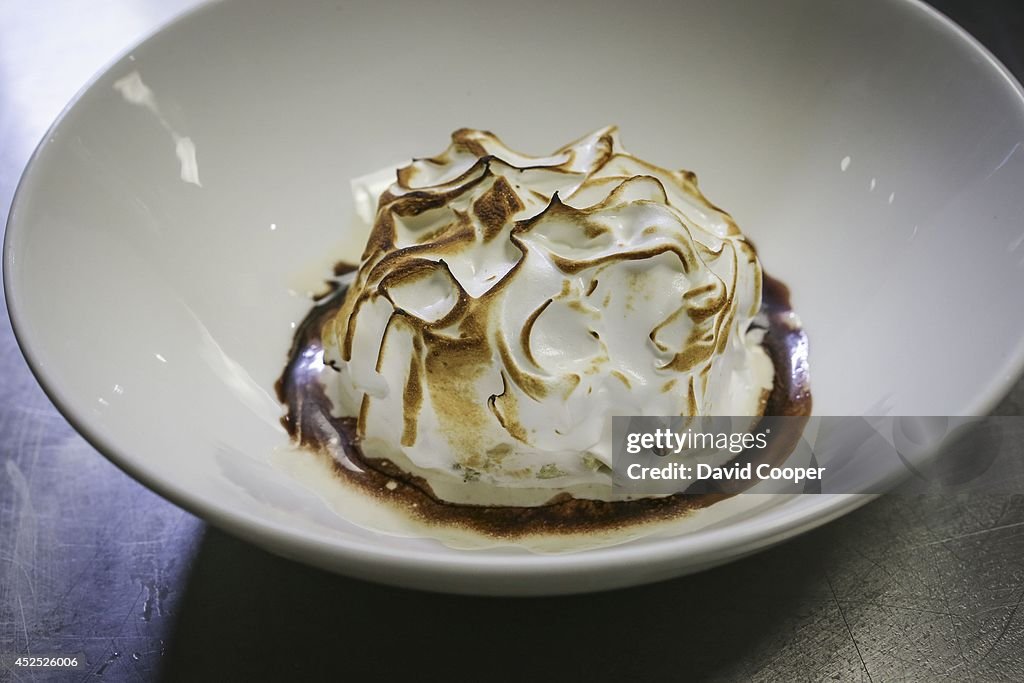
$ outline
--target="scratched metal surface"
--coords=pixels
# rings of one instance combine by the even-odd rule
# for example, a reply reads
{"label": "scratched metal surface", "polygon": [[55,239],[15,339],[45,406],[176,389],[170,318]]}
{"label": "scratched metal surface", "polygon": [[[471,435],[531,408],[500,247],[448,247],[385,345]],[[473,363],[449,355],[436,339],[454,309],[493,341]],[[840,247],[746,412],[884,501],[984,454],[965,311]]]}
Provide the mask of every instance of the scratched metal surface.
{"label": "scratched metal surface", "polygon": [[[89,664],[68,677],[0,671],[0,680],[279,680],[313,680],[342,672],[383,678],[415,671],[457,678],[469,671],[492,672],[502,678],[624,679],[791,680],[1024,680],[1024,495],[891,496],[781,547],[715,571],[654,586],[591,596],[512,601],[418,594],[348,580],[279,559],[223,534],[153,494],[117,470],[73,432],[38,389],[16,348],[4,310],[0,325],[0,653],[84,654]],[[0,4],[0,224],[4,223],[17,179],[45,127],[94,70],[195,0],[3,0]],[[985,42],[1019,76],[1024,75],[1024,6],[1016,0],[936,0],[936,4]],[[998,407],[997,414],[1022,415],[1024,382]],[[1024,492],[1024,477],[1009,488]]]}

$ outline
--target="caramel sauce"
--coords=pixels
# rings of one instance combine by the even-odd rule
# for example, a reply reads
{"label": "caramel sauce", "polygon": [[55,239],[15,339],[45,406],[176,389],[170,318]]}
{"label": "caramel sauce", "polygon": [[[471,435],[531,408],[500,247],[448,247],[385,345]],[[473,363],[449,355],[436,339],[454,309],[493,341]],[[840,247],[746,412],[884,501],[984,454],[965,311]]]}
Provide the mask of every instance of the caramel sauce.
{"label": "caramel sauce", "polygon": [[[563,492],[544,505],[531,507],[491,506],[450,503],[435,496],[426,480],[403,471],[386,459],[370,459],[361,451],[354,418],[332,416],[332,403],[319,379],[323,371],[321,328],[338,311],[347,290],[333,282],[330,291],[320,298],[297,329],[284,373],[275,384],[279,400],[288,407],[282,423],[300,447],[329,460],[337,477],[429,524],[457,526],[498,538],[508,539],[535,534],[563,534],[612,529],[675,518],[742,492],[754,482],[710,481],[692,485],[684,492],[670,496],[618,501],[576,499]],[[795,325],[787,286],[765,274],[762,289],[761,320],[766,326],[763,344],[775,368],[773,386],[756,429],[772,426],[768,447],[741,452],[729,465],[750,462],[781,465],[796,446],[811,408],[806,334]],[[340,264],[334,269],[337,277],[355,268]],[[790,419],[772,422],[777,416]]]}

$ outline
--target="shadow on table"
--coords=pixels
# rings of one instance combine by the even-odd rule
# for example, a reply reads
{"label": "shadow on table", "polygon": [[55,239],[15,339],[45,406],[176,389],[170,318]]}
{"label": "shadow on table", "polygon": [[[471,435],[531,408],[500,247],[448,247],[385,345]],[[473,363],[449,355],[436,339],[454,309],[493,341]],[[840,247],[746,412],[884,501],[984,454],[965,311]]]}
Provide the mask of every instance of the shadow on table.
{"label": "shadow on table", "polygon": [[[509,599],[438,595],[385,587],[333,575],[273,556],[211,528],[200,545],[163,666],[166,680],[392,680],[397,678],[465,680],[468,675],[480,680],[646,680],[661,677],[692,680],[749,678],[777,658],[780,644],[802,640],[813,629],[806,657],[820,659],[823,651],[837,651],[842,645],[821,641],[846,636],[842,628],[812,623],[832,600],[824,571],[830,540],[816,532],[784,546],[702,574],[638,588],[581,596]],[[799,661],[800,651],[787,646],[789,663],[803,672],[821,667]]]}

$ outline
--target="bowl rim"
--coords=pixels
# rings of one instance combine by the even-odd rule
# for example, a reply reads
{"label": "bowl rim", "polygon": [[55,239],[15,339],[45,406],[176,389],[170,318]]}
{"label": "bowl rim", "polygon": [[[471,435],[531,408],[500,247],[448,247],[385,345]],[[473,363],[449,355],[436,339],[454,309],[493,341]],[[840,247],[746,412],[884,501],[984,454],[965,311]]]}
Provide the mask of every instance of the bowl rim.
{"label": "bowl rim", "polygon": [[[693,561],[725,561],[771,545],[824,524],[878,497],[872,494],[823,494],[798,507],[784,506],[774,508],[745,523],[673,537],[664,537],[647,544],[631,543],[573,553],[547,555],[423,550],[387,547],[369,540],[341,538],[294,527],[271,519],[257,517],[192,493],[189,489],[159,477],[138,458],[118,447],[72,408],[73,398],[34,350],[32,336],[27,323],[32,314],[19,306],[17,255],[21,232],[28,229],[20,219],[21,208],[35,183],[41,158],[54,135],[87,92],[130,54],[165,32],[171,31],[222,4],[226,0],[209,0],[178,14],[108,61],[76,92],[47,129],[28,160],[12,197],[3,243],[3,290],[15,339],[40,388],[71,426],[94,448],[125,473],[170,502],[231,533],[255,541],[271,539],[273,546],[292,556],[324,555],[342,563],[326,565],[341,573],[350,573],[344,561],[352,561],[364,568],[396,563],[414,571],[447,576],[462,572],[482,579],[515,576],[522,578],[579,575],[587,570],[611,571],[630,568],[641,557],[647,566],[667,566],[684,556]],[[959,41],[979,56],[1003,78],[1024,111],[1024,89],[1004,65],[968,32],[923,0],[876,0],[879,4],[918,13],[922,22],[930,22],[950,40]],[[987,415],[1024,372],[1024,338],[1008,356],[1002,372],[992,377],[970,406],[969,415]],[[426,576],[414,584],[428,584]]]}

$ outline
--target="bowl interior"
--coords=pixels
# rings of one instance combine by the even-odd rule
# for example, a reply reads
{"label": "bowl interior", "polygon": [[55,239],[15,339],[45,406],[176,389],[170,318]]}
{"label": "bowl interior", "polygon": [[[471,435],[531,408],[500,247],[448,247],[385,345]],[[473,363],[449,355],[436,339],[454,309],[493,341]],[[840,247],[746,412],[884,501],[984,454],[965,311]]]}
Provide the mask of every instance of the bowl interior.
{"label": "bowl interior", "polygon": [[[324,563],[374,549],[400,556],[441,556],[450,567],[480,562],[430,541],[379,537],[340,520],[270,463],[273,452],[287,444],[274,391],[294,329],[334,260],[357,257],[364,236],[355,227],[348,180],[410,156],[428,156],[443,149],[452,130],[465,126],[492,129],[513,147],[540,155],[607,123],[617,123],[627,149],[660,165],[695,169],[710,200],[728,210],[757,244],[767,271],[787,282],[811,340],[812,383],[817,414],[964,414],[989,408],[1020,369],[1024,331],[1024,149],[1024,106],[1018,85],[976,45],[930,10],[914,2],[823,3],[813,0],[620,3],[600,6],[525,0],[492,11],[472,2],[285,3],[222,2],[186,17],[139,46],[94,82],[47,135],[20,187],[9,224],[4,264],[11,314],[31,365],[61,409],[90,440],[147,483],[278,550]],[[604,560],[644,552],[680,556],[727,533],[727,520],[694,537],[645,541],[602,552]],[[787,501],[791,521],[826,502]],[[522,566],[568,566],[565,559],[524,557]],[[513,549],[483,555],[520,557]]]}

